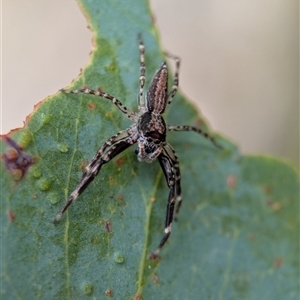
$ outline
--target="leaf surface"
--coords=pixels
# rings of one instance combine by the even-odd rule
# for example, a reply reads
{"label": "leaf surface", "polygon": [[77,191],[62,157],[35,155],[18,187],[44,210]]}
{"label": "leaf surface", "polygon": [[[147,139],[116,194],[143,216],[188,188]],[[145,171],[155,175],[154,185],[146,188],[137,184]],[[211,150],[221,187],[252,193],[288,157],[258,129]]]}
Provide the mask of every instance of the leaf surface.
{"label": "leaf surface", "polygon": [[[131,124],[108,100],[87,95],[67,95],[59,92],[39,104],[28,118],[24,127],[8,135],[24,149],[21,155],[31,157],[33,162],[26,170],[16,162],[20,155],[3,136],[1,143],[1,225],[2,244],[1,251],[2,299],[129,299],[141,297],[145,299],[299,299],[299,176],[292,167],[275,158],[242,156],[233,144],[221,137],[216,137],[225,149],[219,150],[204,138],[193,133],[169,133],[168,140],[175,149],[180,161],[182,177],[183,203],[178,222],[174,223],[172,234],[158,261],[150,261],[146,256],[156,248],[163,234],[168,189],[158,163],[147,164],[138,162],[134,153],[134,146],[103,167],[98,176],[68,210],[57,225],[51,222],[80,179],[84,167],[108,138]],[[158,44],[156,30],[153,24],[147,1],[108,1],[80,0],[80,5],[94,34],[94,48],[89,63],[69,89],[85,86],[94,89],[98,87],[120,99],[128,107],[135,110],[139,80],[139,54],[137,36],[141,32],[146,48],[147,84],[164,58]],[[185,124],[206,126],[193,107],[178,93],[165,115],[168,125]]]}

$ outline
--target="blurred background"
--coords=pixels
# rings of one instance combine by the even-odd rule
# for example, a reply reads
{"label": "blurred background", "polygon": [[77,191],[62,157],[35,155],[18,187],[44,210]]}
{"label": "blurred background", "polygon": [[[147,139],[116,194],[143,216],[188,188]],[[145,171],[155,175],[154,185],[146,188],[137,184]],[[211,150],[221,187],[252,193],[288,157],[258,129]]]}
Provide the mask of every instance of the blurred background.
{"label": "blurred background", "polygon": [[[238,144],[243,153],[252,154],[262,153],[279,156],[299,167],[299,0],[226,0],[184,0],[151,0],[150,2],[161,40],[164,49],[181,57],[180,90],[195,103],[214,131],[218,132]],[[13,0],[2,0],[2,100],[1,133],[6,133],[11,129],[22,126],[26,116],[32,112],[34,105],[49,95],[56,93],[59,88],[66,86],[79,74],[79,70],[88,62],[92,36],[87,27],[87,23],[78,6],[74,0],[57,1],[33,0],[29,1]]]}

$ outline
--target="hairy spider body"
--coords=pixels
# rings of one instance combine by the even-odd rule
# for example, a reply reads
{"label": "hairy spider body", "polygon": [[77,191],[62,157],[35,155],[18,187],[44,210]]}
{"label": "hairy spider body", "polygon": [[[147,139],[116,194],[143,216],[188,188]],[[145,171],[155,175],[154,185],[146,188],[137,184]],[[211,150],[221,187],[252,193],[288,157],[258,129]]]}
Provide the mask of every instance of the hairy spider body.
{"label": "hairy spider body", "polygon": [[80,181],[75,189],[70,195],[67,201],[54,220],[54,224],[58,221],[69,206],[87,187],[90,183],[98,174],[102,166],[135,143],[137,144],[137,148],[135,152],[139,161],[143,161],[150,163],[157,158],[163,171],[167,184],[170,189],[167,206],[164,235],[157,249],[150,254],[150,258],[156,258],[171,234],[174,208],[177,201],[176,215],[178,214],[182,200],[180,180],[180,172],[178,159],[171,145],[166,142],[166,135],[167,131],[193,131],[203,136],[208,139],[216,146],[221,148],[212,137],[198,128],[186,125],[180,126],[167,126],[162,116],[167,105],[171,103],[175,95],[178,88],[180,59],[174,56],[167,55],[174,60],[176,65],[172,90],[168,94],[168,71],[166,62],[163,62],[160,67],[156,72],[148,88],[145,100],[144,99],[145,70],[144,49],[144,44],[139,36],[140,62],[140,83],[138,99],[139,113],[128,110],[121,101],[99,89],[97,91],[84,88],[77,90],[69,91],[61,90],[65,93],[74,94],[89,94],[101,97],[110,101],[124,114],[133,122],[133,125],[125,130],[119,132],[107,140],[99,149],[95,156],[85,168]]}
{"label": "hairy spider body", "polygon": [[158,157],[162,150],[166,137],[166,125],[164,120],[161,115],[156,115],[150,112],[145,112],[139,119],[137,128],[139,136],[137,143],[138,143],[138,147],[136,151],[137,156],[139,161],[144,161],[150,164],[154,159]]}

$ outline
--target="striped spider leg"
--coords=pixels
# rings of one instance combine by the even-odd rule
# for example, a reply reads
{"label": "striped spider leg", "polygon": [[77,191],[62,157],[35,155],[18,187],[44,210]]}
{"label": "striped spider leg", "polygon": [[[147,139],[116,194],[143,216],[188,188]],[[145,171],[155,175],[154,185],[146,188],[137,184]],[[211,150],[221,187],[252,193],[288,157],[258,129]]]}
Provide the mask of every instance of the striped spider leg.
{"label": "striped spider leg", "polygon": [[136,127],[134,126],[119,132],[106,141],[102,147],[100,147],[97,153],[88,165],[86,166],[81,178],[77,186],[74,190],[70,195],[67,201],[55,218],[53,222],[55,223],[60,220],[63,214],[67,209],[80,195],[88,186],[98,174],[102,166],[107,163],[117,155],[125,150],[136,142],[137,138],[136,131]]}
{"label": "striped spider leg", "polygon": [[166,135],[167,131],[193,131],[203,136],[208,139],[217,147],[221,148],[211,136],[200,129],[192,126],[167,126],[162,115],[167,105],[171,103],[178,89],[180,60],[177,56],[167,55],[175,61],[175,68],[173,84],[170,92],[168,94],[168,70],[166,62],[163,62],[150,83],[145,96],[144,91],[146,69],[144,56],[145,48],[140,35],[139,34],[140,68],[139,88],[138,97],[138,104],[139,112],[133,112],[123,105],[121,101],[107,93],[99,89],[93,90],[86,88],[70,91],[61,90],[67,94],[88,94],[108,100],[114,104],[119,110],[133,122],[132,126],[125,130],[119,132],[106,141],[99,149],[94,157],[86,167],[78,184],[67,200],[65,204],[55,218],[54,223],[60,220],[63,214],[67,209],[80,195],[84,191],[97,175],[103,165],[107,163],[119,154],[134,144],[138,144],[135,152],[139,161],[150,163],[157,158],[163,171],[169,190],[169,194],[166,212],[164,234],[157,249],[149,255],[149,258],[154,259],[159,257],[159,253],[165,244],[171,234],[174,210],[176,205],[175,215],[178,214],[182,201],[180,179],[181,179],[178,159],[171,145],[166,142]]}

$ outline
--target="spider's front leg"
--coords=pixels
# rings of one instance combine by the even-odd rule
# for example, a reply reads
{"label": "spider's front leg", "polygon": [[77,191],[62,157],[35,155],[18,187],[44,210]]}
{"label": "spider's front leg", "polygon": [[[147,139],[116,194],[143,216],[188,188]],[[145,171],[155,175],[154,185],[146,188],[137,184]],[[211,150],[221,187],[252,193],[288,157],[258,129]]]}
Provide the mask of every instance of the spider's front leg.
{"label": "spider's front leg", "polygon": [[162,153],[158,156],[158,160],[164,173],[168,186],[170,190],[169,195],[167,206],[165,224],[164,236],[163,236],[157,249],[149,255],[149,259],[154,259],[159,257],[159,253],[165,244],[169,237],[171,233],[172,227],[173,216],[175,204],[176,200],[178,202],[176,211],[176,215],[178,213],[182,200],[180,182],[180,172],[178,160],[172,147],[168,144],[166,144],[163,149]]}
{"label": "spider's front leg", "polygon": [[145,65],[145,49],[140,33],[138,36],[139,43],[140,57],[140,75],[139,82],[140,80],[138,99],[138,103],[139,111],[144,112],[142,113],[146,112],[146,110],[144,100],[144,95],[145,75],[146,70]]}
{"label": "spider's front leg", "polygon": [[60,91],[67,94],[88,94],[100,97],[106,99],[110,101],[125,115],[132,121],[134,122],[138,119],[136,113],[130,110],[119,100],[115,97],[109,94],[104,92],[100,89],[96,90],[92,90],[88,88],[85,87],[80,89],[74,90],[70,90],[70,91],[62,89]]}
{"label": "spider's front leg", "polygon": [[175,60],[175,69],[173,81],[173,85],[171,90],[169,94],[168,95],[168,104],[172,104],[171,103],[174,97],[175,96],[178,89],[179,83],[179,78],[180,62],[180,58],[176,56],[172,55],[168,53],[166,53],[167,56],[172,59]]}
{"label": "spider's front leg", "polygon": [[103,146],[99,149],[97,153],[89,164],[85,169],[80,181],[74,191],[70,195],[67,201],[55,218],[53,224],[59,221],[63,214],[72,203],[73,201],[77,199],[80,195],[88,186],[98,174],[102,166],[103,165],[109,162],[109,161],[132,145],[137,141],[136,130],[133,126],[125,131],[122,131],[113,136],[105,142]]}

